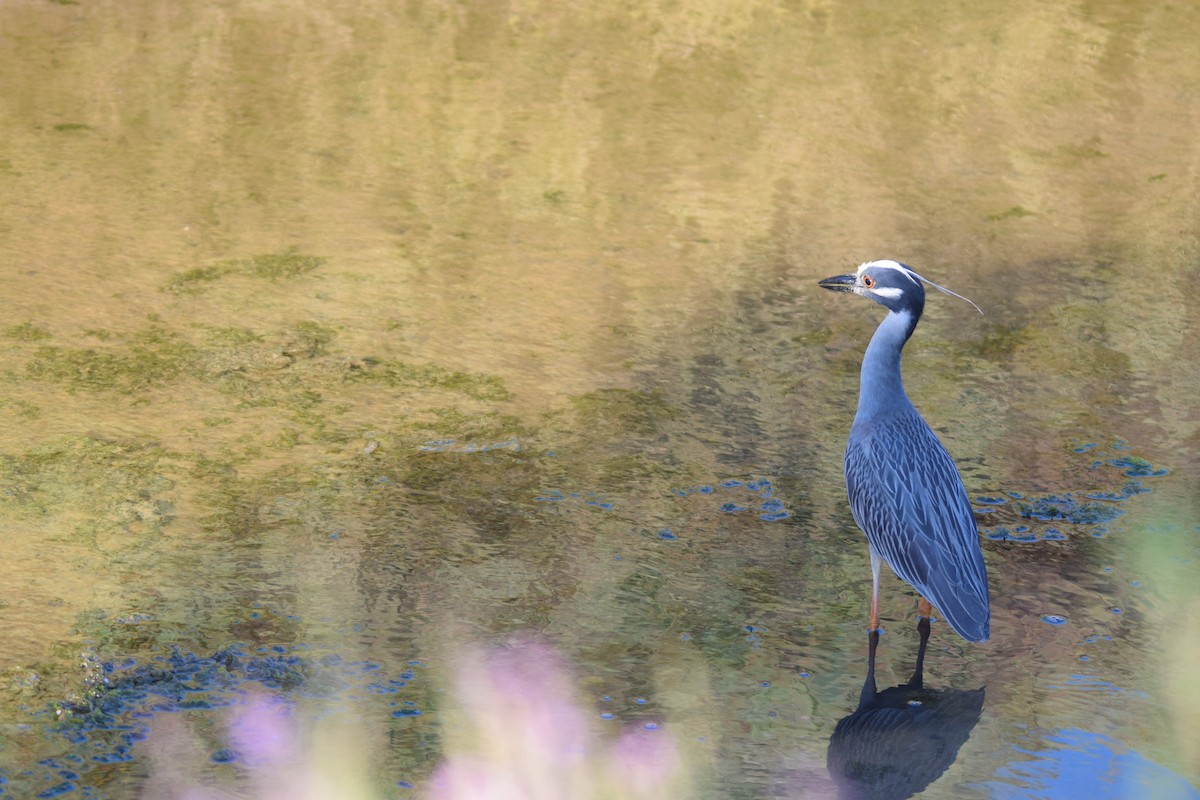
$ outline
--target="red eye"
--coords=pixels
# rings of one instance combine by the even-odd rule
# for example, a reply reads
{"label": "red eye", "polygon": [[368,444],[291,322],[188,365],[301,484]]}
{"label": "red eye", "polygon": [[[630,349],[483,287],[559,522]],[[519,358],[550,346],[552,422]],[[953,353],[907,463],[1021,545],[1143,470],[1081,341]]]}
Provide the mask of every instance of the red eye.
{"label": "red eye", "polygon": [[872,289],[876,282],[874,278],[869,275],[863,275],[862,278],[862,283],[864,287],[868,289]]}

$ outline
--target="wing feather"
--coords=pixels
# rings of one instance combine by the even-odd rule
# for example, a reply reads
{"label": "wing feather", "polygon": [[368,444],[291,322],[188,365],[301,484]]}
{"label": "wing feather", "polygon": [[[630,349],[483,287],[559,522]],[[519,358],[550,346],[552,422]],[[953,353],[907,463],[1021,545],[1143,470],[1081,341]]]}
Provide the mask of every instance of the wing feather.
{"label": "wing feather", "polygon": [[845,471],[851,511],[872,545],[896,573],[936,607],[952,628],[969,641],[988,639],[990,618],[987,576],[971,505],[953,460],[924,420],[914,411],[855,423],[846,452]]}

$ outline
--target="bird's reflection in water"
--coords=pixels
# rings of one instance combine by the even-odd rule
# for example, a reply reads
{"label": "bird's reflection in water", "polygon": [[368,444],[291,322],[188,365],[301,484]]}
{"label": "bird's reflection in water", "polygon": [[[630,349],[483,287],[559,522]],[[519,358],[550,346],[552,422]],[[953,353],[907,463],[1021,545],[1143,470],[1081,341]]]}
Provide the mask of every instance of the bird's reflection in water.
{"label": "bird's reflection in water", "polygon": [[930,689],[923,685],[923,663],[929,632],[928,619],[919,622],[920,642],[914,675],[907,683],[878,692],[875,681],[875,657],[879,635],[877,630],[870,633],[868,671],[857,710],[839,721],[830,740],[827,759],[828,769],[837,785],[839,800],[901,800],[922,791],[950,766],[980,718],[984,701],[984,690]]}

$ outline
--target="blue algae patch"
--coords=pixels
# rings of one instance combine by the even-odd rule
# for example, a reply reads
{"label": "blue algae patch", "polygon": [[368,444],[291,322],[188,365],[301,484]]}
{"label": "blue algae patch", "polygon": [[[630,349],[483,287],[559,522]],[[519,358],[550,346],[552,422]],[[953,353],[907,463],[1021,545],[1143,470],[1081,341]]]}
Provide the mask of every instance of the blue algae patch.
{"label": "blue algae patch", "polygon": [[1054,614],[1047,614],[1040,617],[1041,621],[1048,624],[1057,626],[1065,624],[1068,620],[1065,616]]}
{"label": "blue algae patch", "polygon": [[118,746],[107,752],[103,752],[92,756],[91,760],[99,764],[113,764],[131,762],[133,759],[128,747],[122,747]]}
{"label": "blue algae patch", "polygon": [[1123,474],[1129,477],[1159,477],[1168,474],[1168,469],[1156,469],[1148,460],[1134,456],[1124,456],[1107,461],[1106,465],[1123,469]]}
{"label": "blue algae patch", "polygon": [[768,632],[768,628],[750,624],[742,626],[746,634],[746,641],[750,644],[751,648],[756,650],[760,648],[762,642],[762,638],[761,634]]}
{"label": "blue algae patch", "polygon": [[977,496],[974,502],[984,505],[994,506],[1006,504],[1009,500],[1007,498],[998,496]]}
{"label": "blue algae patch", "polygon": [[485,443],[471,443],[459,444],[455,439],[442,439],[429,441],[418,447],[418,451],[442,453],[450,452],[470,454],[500,450],[505,450],[513,452],[520,452],[522,448],[518,437],[512,437],[501,441]]}
{"label": "blue algae patch", "polygon": [[1068,538],[1062,531],[1055,528],[1047,528],[1035,530],[1023,525],[1019,525],[1011,528],[1004,526],[998,526],[994,528],[981,528],[980,533],[990,541],[1007,541],[1022,544],[1027,544],[1045,541],[1062,541]]}
{"label": "blue algae patch", "polygon": [[677,540],[678,536],[671,531],[670,528],[665,528],[658,531],[658,538],[665,540]]}
{"label": "blue algae patch", "polygon": [[370,684],[366,687],[366,691],[373,694],[393,694],[397,693],[408,685],[408,680],[389,680],[385,682],[375,682]]}
{"label": "blue algae patch", "polygon": [[1064,521],[1072,524],[1091,525],[1109,522],[1125,513],[1124,509],[1108,503],[1098,501],[1084,502],[1078,501],[1072,492],[1031,499],[1018,504],[1018,513],[1024,518],[1042,521]]}
{"label": "blue algae patch", "polygon": [[791,514],[784,508],[782,501],[775,498],[771,498],[762,502],[759,507],[760,511],[759,517],[765,520],[772,521],[782,519],[787,517]]}
{"label": "blue algae patch", "polygon": [[397,718],[421,716],[424,712],[416,708],[402,708],[392,712],[391,716]]}
{"label": "blue algae patch", "polygon": [[1128,480],[1121,490],[1122,497],[1130,497],[1139,494],[1148,493],[1153,491],[1150,487],[1146,486],[1139,481],[1135,480]]}
{"label": "blue algae patch", "polygon": [[[672,494],[681,497],[723,494],[727,497],[718,507],[720,511],[729,514],[752,512],[761,520],[771,522],[789,518],[791,514],[782,501],[774,496],[773,482],[765,478],[743,479],[726,479],[714,486],[709,484],[671,489]],[[728,499],[730,493],[736,496]]]}
{"label": "blue algae patch", "polygon": [[557,503],[569,500],[583,500],[583,505],[598,508],[602,510],[612,510],[615,504],[607,499],[602,495],[595,493],[570,492],[566,493],[560,490],[554,489],[535,496],[533,501],[547,503]]}
{"label": "blue algae patch", "polygon": [[[248,689],[259,687],[274,689],[283,703],[306,698],[344,698],[348,702],[374,694],[399,695],[410,688],[419,662],[413,662],[396,679],[386,674],[381,664],[360,660],[348,661],[335,652],[317,653],[312,645],[287,646],[280,644],[249,645],[236,643],[204,656],[177,647],[164,654],[141,661],[126,657],[95,664],[102,676],[84,698],[52,703],[44,710],[32,712],[31,730],[43,729],[44,736],[65,752],[38,765],[45,771],[29,771],[11,777],[20,787],[10,787],[0,780],[0,794],[13,789],[22,797],[95,796],[92,784],[106,780],[114,766],[137,761],[137,745],[148,737],[150,720],[159,714],[212,715],[214,709],[244,704]],[[213,765],[239,762],[237,750],[219,746],[208,755]],[[412,700],[398,700],[393,716],[416,717],[423,713]]]}

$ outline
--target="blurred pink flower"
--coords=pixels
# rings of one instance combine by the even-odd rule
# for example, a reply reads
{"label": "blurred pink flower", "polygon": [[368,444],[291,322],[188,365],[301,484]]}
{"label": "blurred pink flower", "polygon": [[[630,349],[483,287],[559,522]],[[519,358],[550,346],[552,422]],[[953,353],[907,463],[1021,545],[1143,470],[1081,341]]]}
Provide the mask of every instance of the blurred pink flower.
{"label": "blurred pink flower", "polygon": [[622,735],[612,747],[610,757],[611,768],[614,774],[622,776],[622,780],[634,797],[664,797],[663,792],[676,776],[682,767],[680,755],[674,741],[665,730],[659,728],[651,731],[643,729],[630,731]]}
{"label": "blurred pink flower", "polygon": [[608,746],[594,729],[593,715],[586,713],[577,699],[574,682],[562,657],[552,648],[539,642],[519,639],[500,649],[471,651],[461,657],[456,674],[456,713],[445,715],[446,760],[437,768],[427,788],[430,800],[586,800],[594,797],[667,799],[675,793],[670,790],[681,773],[681,759],[672,736],[663,728],[639,729],[625,734]]}
{"label": "blurred pink flower", "polygon": [[230,743],[242,762],[251,767],[285,764],[299,757],[299,748],[294,738],[291,708],[285,701],[276,696],[259,693],[251,693],[244,704],[235,709],[228,724]]}

